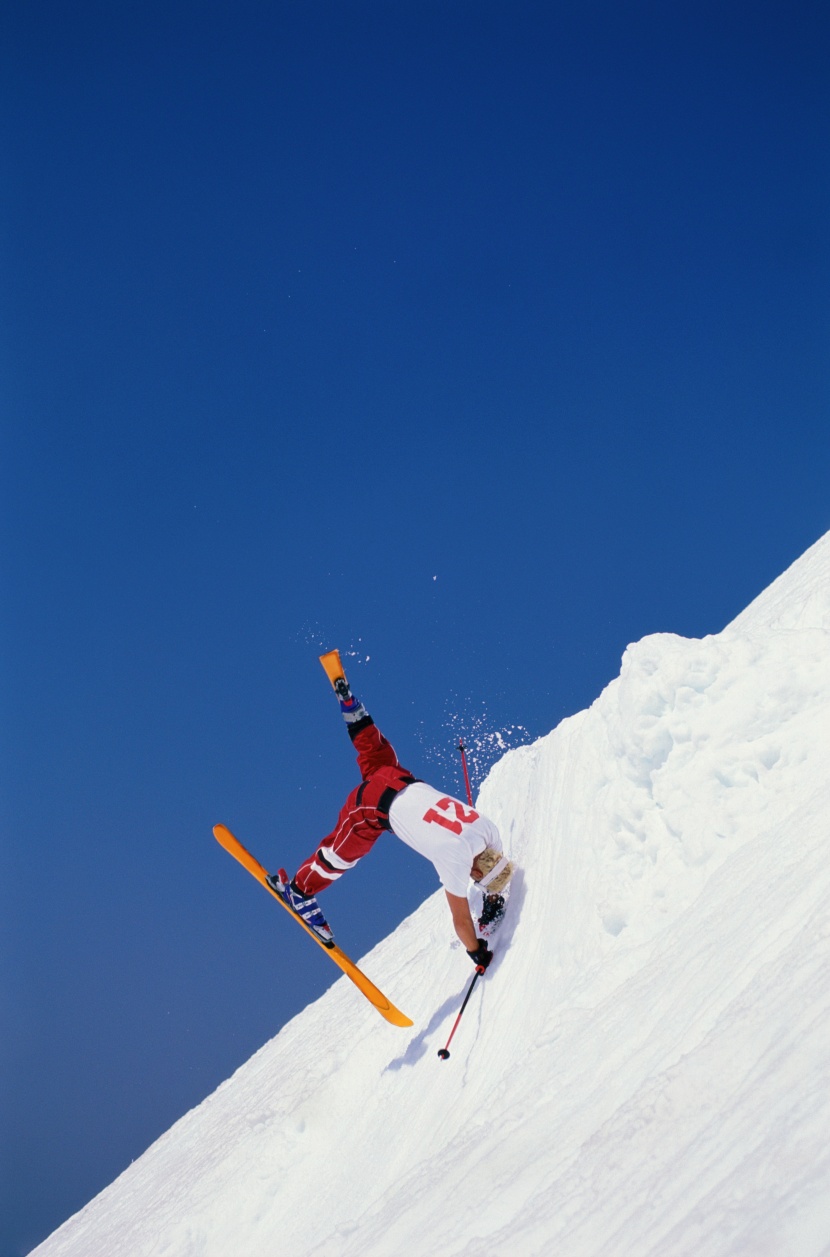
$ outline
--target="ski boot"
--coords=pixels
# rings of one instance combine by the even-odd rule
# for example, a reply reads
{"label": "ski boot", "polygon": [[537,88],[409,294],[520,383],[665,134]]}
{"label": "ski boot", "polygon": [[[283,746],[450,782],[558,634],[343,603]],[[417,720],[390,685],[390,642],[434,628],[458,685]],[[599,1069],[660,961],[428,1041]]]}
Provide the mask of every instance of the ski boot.
{"label": "ski boot", "polygon": [[277,873],[268,875],[267,882],[270,887],[320,940],[328,949],[335,946],[333,934],[320,909],[315,897],[303,895],[294,883],[290,881],[287,872],[281,868]]}

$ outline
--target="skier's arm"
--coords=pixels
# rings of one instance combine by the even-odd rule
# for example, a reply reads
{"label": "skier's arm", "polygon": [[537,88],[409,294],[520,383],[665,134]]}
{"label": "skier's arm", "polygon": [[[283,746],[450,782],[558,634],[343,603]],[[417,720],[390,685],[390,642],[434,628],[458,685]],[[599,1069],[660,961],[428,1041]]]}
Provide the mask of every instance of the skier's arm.
{"label": "skier's arm", "polygon": [[445,891],[452,916],[453,924],[458,937],[467,951],[475,951],[479,944],[469,906],[467,898],[451,894],[449,891]]}

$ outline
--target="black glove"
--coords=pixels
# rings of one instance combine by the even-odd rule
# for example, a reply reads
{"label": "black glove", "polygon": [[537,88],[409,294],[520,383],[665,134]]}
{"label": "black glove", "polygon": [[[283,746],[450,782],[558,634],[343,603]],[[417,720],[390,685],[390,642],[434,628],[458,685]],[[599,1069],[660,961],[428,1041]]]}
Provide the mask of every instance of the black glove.
{"label": "black glove", "polygon": [[467,953],[470,957],[479,973],[483,973],[490,963],[493,958],[493,953],[490,951],[486,940],[480,938],[476,940],[478,945],[475,950],[468,950]]}

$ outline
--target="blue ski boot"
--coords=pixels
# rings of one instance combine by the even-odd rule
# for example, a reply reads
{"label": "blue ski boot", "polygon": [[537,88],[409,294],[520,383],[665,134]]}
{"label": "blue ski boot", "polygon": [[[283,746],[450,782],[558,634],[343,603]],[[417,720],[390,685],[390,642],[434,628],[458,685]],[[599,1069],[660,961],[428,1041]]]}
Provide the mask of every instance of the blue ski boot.
{"label": "blue ski boot", "polygon": [[342,715],[347,725],[356,723],[367,718],[368,714],[361,701],[352,694],[349,684],[344,675],[334,680],[332,684],[338,699]]}
{"label": "blue ski boot", "polygon": [[268,884],[287,905],[320,940],[326,947],[331,948],[335,946],[333,934],[320,909],[315,897],[303,895],[294,883],[290,881],[287,872],[281,868],[277,873],[268,875],[267,880]]}

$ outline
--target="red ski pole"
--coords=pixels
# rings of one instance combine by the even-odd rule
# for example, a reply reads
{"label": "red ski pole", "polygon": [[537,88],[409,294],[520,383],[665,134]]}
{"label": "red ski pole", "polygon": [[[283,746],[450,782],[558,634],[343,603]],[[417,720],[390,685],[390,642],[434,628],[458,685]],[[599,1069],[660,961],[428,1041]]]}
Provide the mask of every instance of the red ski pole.
{"label": "red ski pole", "polygon": [[[451,1042],[471,995],[477,979],[485,972],[485,968],[477,966],[464,998],[461,1007],[444,1048],[438,1050],[439,1059],[446,1060],[450,1058],[449,1046]],[[458,746],[461,756],[467,797],[469,805],[473,805],[472,793],[466,757],[466,749],[462,740],[460,738]]]}
{"label": "red ski pole", "polygon": [[461,754],[462,763],[467,796],[469,805],[472,807],[473,803],[472,793],[467,763],[466,751],[463,740],[459,740],[458,748]]}
{"label": "red ski pole", "polygon": [[477,967],[466,994],[462,1005],[444,1048],[438,1050],[437,1056],[444,1061],[450,1058],[449,1045],[454,1035],[471,994],[477,980],[485,971],[483,967]]}

